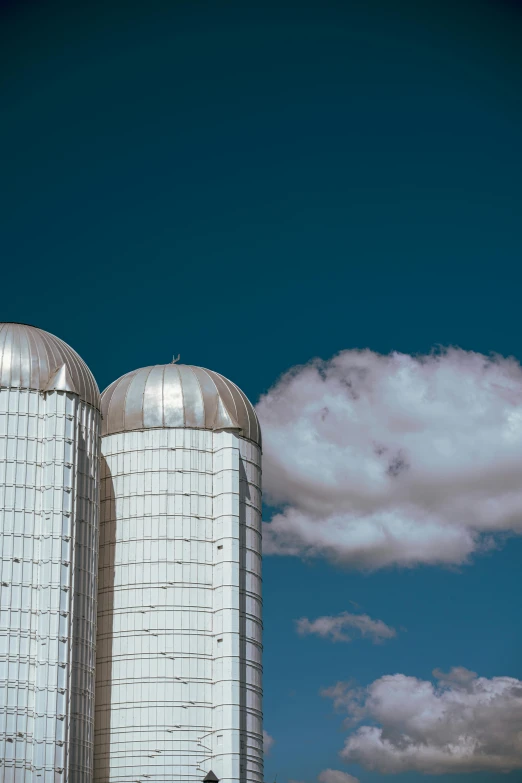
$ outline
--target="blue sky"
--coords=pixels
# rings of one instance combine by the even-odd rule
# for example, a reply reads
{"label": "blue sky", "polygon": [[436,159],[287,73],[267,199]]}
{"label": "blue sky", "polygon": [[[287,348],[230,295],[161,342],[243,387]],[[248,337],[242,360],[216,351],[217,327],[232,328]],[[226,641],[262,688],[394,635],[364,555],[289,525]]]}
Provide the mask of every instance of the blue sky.
{"label": "blue sky", "polygon": [[[27,321],[68,341],[90,365],[102,389],[125,371],[181,355],[182,361],[212,368],[234,379],[255,403],[289,368],[348,349],[427,354],[437,344],[522,359],[519,310],[521,273],[522,129],[522,10],[517,2],[406,2],[201,3],[91,3],[21,2],[0,3],[2,199],[0,239],[3,263],[2,320]],[[326,557],[267,556],[264,567],[265,635],[265,724],[275,741],[266,765],[266,780],[313,782],[324,769],[344,770],[363,782],[424,780],[419,770],[389,775],[344,763],[338,756],[346,736],[342,720],[320,690],[351,678],[364,687],[389,673],[429,680],[433,670],[461,666],[487,678],[506,676],[522,679],[522,634],[519,617],[521,541],[511,536],[502,546],[459,567],[417,566],[403,570],[394,565],[369,573],[334,564]],[[344,611],[364,613],[398,630],[396,637],[377,645],[362,637],[345,644],[295,633],[295,619],[337,615]],[[440,780],[497,783],[499,771],[440,775]],[[522,780],[516,769],[501,780]]]}

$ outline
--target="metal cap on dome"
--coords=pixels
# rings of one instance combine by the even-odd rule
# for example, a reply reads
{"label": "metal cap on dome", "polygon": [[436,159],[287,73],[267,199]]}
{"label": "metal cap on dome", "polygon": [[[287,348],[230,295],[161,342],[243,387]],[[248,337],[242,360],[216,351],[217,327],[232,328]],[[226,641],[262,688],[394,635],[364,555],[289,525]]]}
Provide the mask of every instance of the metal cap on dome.
{"label": "metal cap on dome", "polygon": [[25,324],[8,322],[0,322],[0,387],[5,388],[38,390],[43,392],[54,391],[64,391],[76,394],[85,402],[100,410],[100,396],[97,384],[91,372],[85,363],[71,347],[55,336],[36,327]]}
{"label": "metal cap on dome", "polygon": [[249,400],[237,386],[219,374],[203,368],[174,363],[145,367],[126,374],[111,384],[102,394],[102,436],[121,432],[154,428],[187,428],[215,430],[231,429],[261,446],[261,431],[255,410]]}

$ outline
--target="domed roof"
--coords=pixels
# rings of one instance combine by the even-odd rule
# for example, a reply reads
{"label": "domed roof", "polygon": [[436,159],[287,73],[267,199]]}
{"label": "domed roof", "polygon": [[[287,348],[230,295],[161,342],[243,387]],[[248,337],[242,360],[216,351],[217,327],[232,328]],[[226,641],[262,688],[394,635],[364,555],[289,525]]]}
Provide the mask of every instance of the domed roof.
{"label": "domed roof", "polygon": [[70,346],[55,336],[36,327],[20,323],[0,322],[0,388],[15,388],[45,391],[57,390],[71,392],[78,395],[82,400],[100,410],[100,395],[95,379],[86,364]]}
{"label": "domed roof", "polygon": [[244,437],[261,445],[261,432],[254,408],[242,391],[234,384],[216,372],[194,366],[171,363],[142,368],[128,373],[111,384],[102,394],[102,435],[153,428],[190,428],[214,430],[235,429]]}

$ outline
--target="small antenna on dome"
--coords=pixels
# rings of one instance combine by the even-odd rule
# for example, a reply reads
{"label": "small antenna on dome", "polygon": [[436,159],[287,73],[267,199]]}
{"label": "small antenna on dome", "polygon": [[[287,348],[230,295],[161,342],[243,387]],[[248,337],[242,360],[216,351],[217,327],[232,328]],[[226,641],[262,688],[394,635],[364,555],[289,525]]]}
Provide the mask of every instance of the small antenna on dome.
{"label": "small antenna on dome", "polygon": [[175,364],[180,360],[180,355],[179,353],[177,357],[173,356],[172,362],[170,363]]}

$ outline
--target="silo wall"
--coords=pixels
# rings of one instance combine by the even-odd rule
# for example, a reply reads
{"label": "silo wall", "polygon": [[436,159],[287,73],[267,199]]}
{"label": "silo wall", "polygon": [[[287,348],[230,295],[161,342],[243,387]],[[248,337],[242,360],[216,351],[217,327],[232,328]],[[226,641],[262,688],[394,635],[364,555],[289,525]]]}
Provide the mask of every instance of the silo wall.
{"label": "silo wall", "polygon": [[1,577],[0,601],[0,779],[5,783],[57,783],[92,783],[96,598],[99,498],[98,481],[100,434],[100,413],[75,394],[57,391],[45,393],[20,389],[0,389],[0,507],[3,513],[0,534]]}
{"label": "silo wall", "polygon": [[211,768],[223,783],[262,782],[261,645],[261,616],[260,447],[232,432],[167,428],[111,434],[103,438],[96,700],[95,783],[122,783],[148,775],[154,781],[201,781]]}

